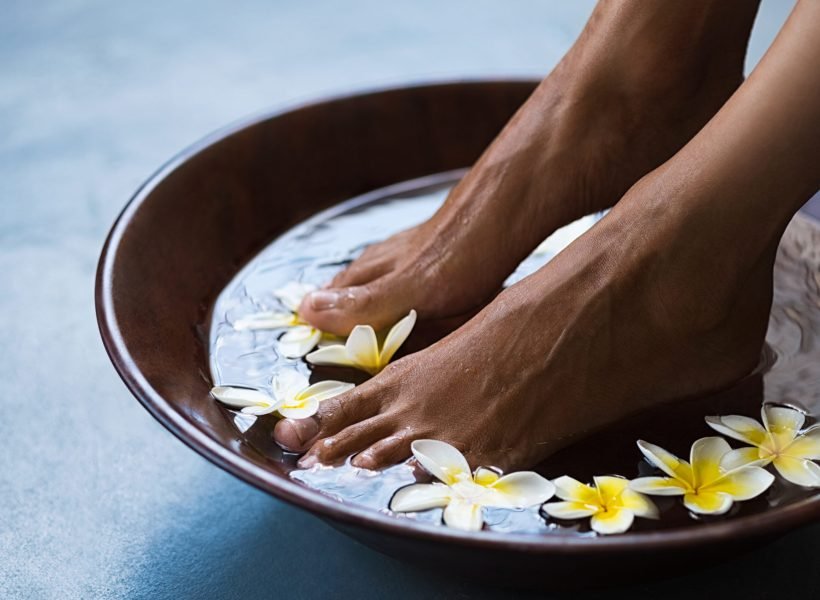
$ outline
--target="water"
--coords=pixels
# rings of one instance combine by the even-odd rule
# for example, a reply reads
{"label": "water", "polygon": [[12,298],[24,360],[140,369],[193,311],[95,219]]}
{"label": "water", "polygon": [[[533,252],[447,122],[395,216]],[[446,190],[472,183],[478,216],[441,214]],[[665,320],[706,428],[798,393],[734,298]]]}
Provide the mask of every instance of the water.
{"label": "water", "polygon": [[[700,437],[716,434],[702,422],[706,414],[743,414],[758,418],[762,401],[788,404],[807,413],[811,423],[820,411],[820,227],[802,216],[792,223],[782,241],[775,272],[775,294],[767,340],[766,357],[759,371],[725,392],[666,406],[621,423],[562,451],[536,468],[549,478],[567,474],[587,482],[593,475],[613,473],[631,477],[650,473],[651,468],[642,461],[634,440],[646,438],[685,458],[691,442]],[[210,364],[214,385],[237,385],[269,389],[273,372],[282,368],[295,368],[310,376],[310,371],[304,361],[287,359],[277,354],[276,342],[281,330],[234,331],[232,322],[256,312],[281,309],[271,292],[294,280],[321,285],[361,253],[366,246],[428,219],[443,201],[453,182],[393,193],[373,194],[363,199],[355,199],[320,214],[282,235],[252,260],[221,293],[213,309],[210,331]],[[412,467],[402,463],[376,473],[356,468],[348,463],[334,467],[318,466],[306,471],[294,468],[295,457],[279,451],[271,441],[275,416],[253,417],[231,412],[235,425],[251,445],[289,467],[292,478],[342,502],[355,503],[384,513],[395,490],[416,481]],[[537,507],[525,510],[485,509],[486,526],[491,530],[554,535],[590,535],[586,521],[557,524],[541,518]],[[534,272],[602,216],[588,216],[555,233],[508,278],[508,285]],[[730,514],[750,514],[813,496],[815,492],[778,480],[764,495],[751,501],[735,504]],[[686,526],[725,517],[693,518],[676,498],[653,497],[663,514],[660,521],[637,519],[632,529],[637,531]],[[396,516],[440,525],[441,509]],[[349,380],[358,384],[367,377],[358,374]]]}

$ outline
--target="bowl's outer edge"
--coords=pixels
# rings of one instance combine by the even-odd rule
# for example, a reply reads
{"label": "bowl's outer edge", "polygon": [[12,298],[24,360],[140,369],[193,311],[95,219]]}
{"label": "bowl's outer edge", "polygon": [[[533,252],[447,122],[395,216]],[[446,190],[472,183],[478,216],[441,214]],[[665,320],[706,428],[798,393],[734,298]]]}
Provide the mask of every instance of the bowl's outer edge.
{"label": "bowl's outer edge", "polygon": [[[114,260],[120,240],[143,201],[160,182],[188,159],[215,143],[251,126],[309,106],[332,103],[355,96],[395,92],[408,88],[388,88],[357,94],[345,95],[265,113],[242,120],[210,135],[181,152],[156,171],[135,193],[119,215],[107,237],[98,264],[95,285],[95,303],[99,329],[106,350],[115,368],[130,391],[157,420],[184,443],[209,460],[244,481],[285,501],[315,513],[339,525],[344,531],[359,530],[365,535],[410,537],[428,543],[447,544],[498,551],[532,554],[586,556],[616,553],[647,555],[664,550],[682,551],[730,543],[739,547],[755,540],[770,538],[820,518],[820,497],[815,497],[768,512],[701,526],[696,529],[675,530],[597,538],[506,534],[491,532],[462,532],[444,528],[436,528],[335,501],[292,481],[272,476],[267,471],[248,462],[184,419],[144,378],[135,364],[121,335],[114,311],[112,293]],[[498,84],[538,83],[530,80],[510,79],[422,83],[410,88]]]}

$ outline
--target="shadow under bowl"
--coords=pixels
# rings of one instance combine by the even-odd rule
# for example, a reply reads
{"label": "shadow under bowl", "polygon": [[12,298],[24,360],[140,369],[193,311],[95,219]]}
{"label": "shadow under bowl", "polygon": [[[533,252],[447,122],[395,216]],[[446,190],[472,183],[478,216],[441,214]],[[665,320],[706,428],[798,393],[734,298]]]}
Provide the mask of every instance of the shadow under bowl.
{"label": "shadow under bowl", "polygon": [[289,479],[285,468],[247,443],[231,422],[226,411],[209,396],[210,382],[207,352],[207,317],[215,298],[237,271],[272,239],[318,211],[371,190],[471,165],[535,88],[535,81],[511,80],[422,85],[337,98],[247,120],[218,132],[180,154],[159,170],[137,191],[113,226],[102,253],[97,274],[96,305],[101,334],[113,364],[131,391],[150,413],[180,439],[209,460],[252,485],[315,514],[373,548],[422,565],[445,567],[448,572],[528,585],[591,585],[590,572],[606,582],[644,579],[647,573],[662,573],[669,564],[693,566],[727,556],[818,518],[820,505],[817,497],[756,514],[690,528],[634,533],[608,537],[553,536],[456,531],[398,518],[334,500]]}

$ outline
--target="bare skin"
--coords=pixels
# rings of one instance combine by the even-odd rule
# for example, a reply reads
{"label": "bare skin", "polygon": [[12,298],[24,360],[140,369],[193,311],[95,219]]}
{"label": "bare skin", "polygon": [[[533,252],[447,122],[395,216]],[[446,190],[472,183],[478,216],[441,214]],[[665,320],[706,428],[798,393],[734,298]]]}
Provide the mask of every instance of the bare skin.
{"label": "bare skin", "polygon": [[459,445],[472,464],[492,464],[506,469],[530,466],[578,437],[653,404],[724,387],[753,370],[759,359],[771,301],[771,275],[776,245],[792,215],[820,186],[817,158],[820,148],[820,3],[802,0],[760,65],[709,123],[676,156],[635,184],[603,220],[538,272],[505,291],[460,329],[424,350],[400,360],[363,385],[324,404],[317,419],[278,422],[274,435],[281,444],[295,450],[309,449],[299,464],[332,463],[354,453],[356,465],[376,469],[408,457],[411,440],[430,437]]}
{"label": "bare skin", "polygon": [[371,247],[324,290],[309,295],[299,313],[323,330],[345,336],[357,324],[367,323],[379,329],[392,325],[413,307],[423,320],[456,316],[482,306],[497,293],[504,279],[550,232],[576,219],[614,204],[639,178],[669,158],[709,120],[741,82],[747,38],[757,9],[755,0],[701,1],[683,3],[601,2],[574,46],[510,122],[431,220]]}

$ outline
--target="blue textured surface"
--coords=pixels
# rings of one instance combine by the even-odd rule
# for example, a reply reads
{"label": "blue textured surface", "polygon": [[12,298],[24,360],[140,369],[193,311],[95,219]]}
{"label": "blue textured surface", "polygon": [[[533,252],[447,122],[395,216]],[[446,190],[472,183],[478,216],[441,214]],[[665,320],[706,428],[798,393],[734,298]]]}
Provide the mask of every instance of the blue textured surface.
{"label": "blue textured surface", "polygon": [[[107,230],[128,197],[160,163],[204,134],[250,112],[324,94],[422,79],[470,76],[544,74],[558,59],[582,26],[592,3],[453,1],[248,2],[67,0],[3,2],[0,6],[0,291],[0,353],[0,598],[396,598],[502,598],[508,594],[473,584],[421,572],[359,546],[316,519],[243,484],[202,459],[161,428],[132,398],[111,368],[97,333],[92,297],[95,264]],[[725,565],[660,584],[613,593],[570,594],[565,597],[687,598],[701,593],[713,598],[818,597],[816,573],[820,529],[815,525]],[[787,13],[789,2],[765,2],[749,55],[752,64],[759,58]]]}

